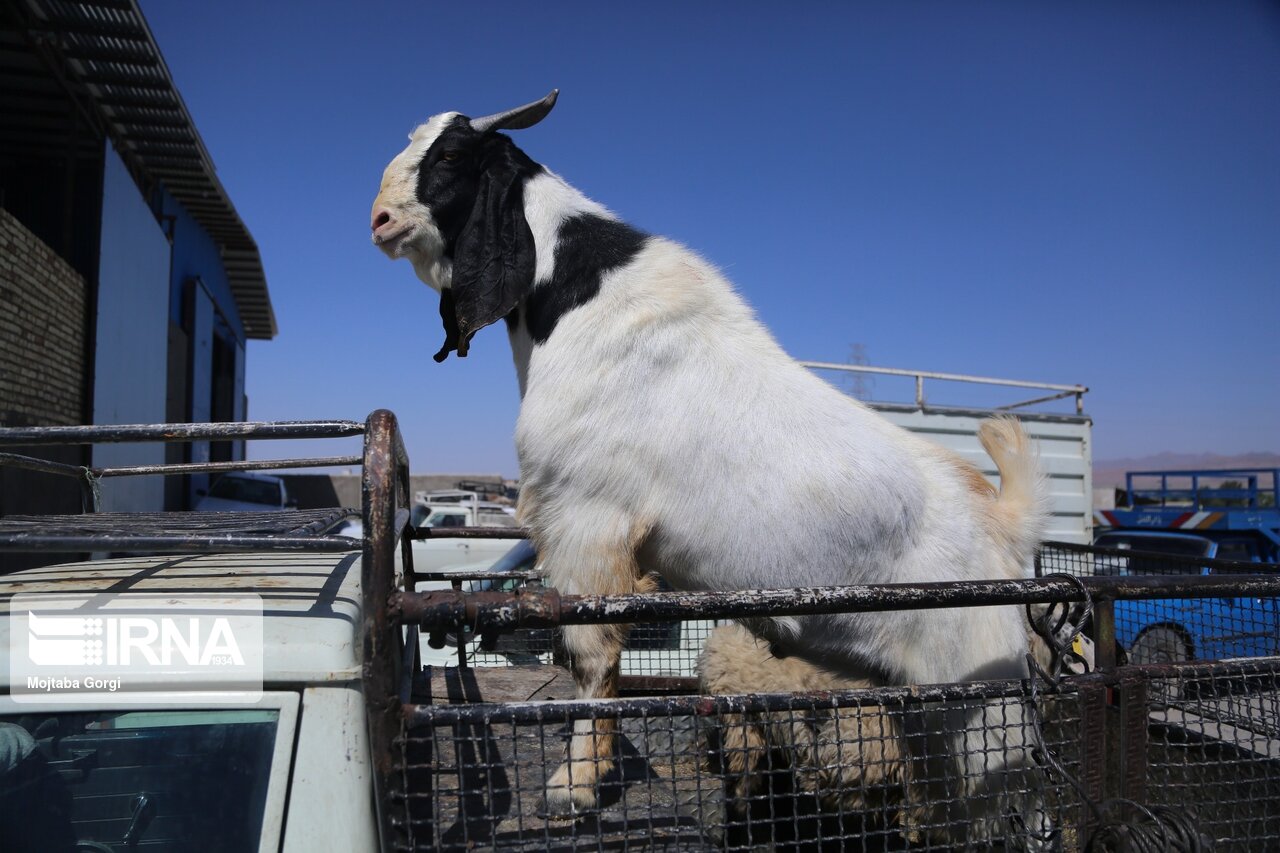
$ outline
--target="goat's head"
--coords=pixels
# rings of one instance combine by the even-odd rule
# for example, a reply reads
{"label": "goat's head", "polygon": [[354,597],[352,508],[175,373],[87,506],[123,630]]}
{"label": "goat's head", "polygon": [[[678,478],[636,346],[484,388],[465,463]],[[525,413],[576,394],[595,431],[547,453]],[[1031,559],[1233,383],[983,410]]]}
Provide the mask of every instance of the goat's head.
{"label": "goat's head", "polygon": [[524,181],[542,170],[499,131],[528,128],[539,121],[553,108],[559,90],[554,90],[543,99],[509,111],[472,120],[454,111],[434,116],[410,134],[410,145],[388,164],[372,212],[373,242],[391,258],[409,258],[419,278],[441,293],[440,311],[446,334],[444,346],[433,358],[442,362],[453,349],[465,358],[472,335],[510,313],[532,285],[536,259],[533,237],[524,217]]}

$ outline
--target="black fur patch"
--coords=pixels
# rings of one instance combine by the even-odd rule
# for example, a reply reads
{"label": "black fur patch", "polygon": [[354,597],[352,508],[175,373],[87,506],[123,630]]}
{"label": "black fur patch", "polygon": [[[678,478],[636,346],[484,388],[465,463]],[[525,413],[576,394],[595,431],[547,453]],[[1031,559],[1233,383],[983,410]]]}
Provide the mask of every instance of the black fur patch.
{"label": "black fur patch", "polygon": [[552,278],[534,288],[525,303],[525,323],[534,341],[541,344],[548,339],[562,316],[593,298],[598,292],[604,274],[631,261],[643,247],[650,236],[625,223],[593,215],[582,215],[563,221],[559,231]]}
{"label": "black fur patch", "polygon": [[495,133],[481,134],[472,129],[467,118],[459,116],[434,140],[418,165],[417,198],[431,209],[431,214],[445,241],[445,256],[452,259],[458,238],[471,216],[482,178],[487,169],[510,170],[523,182],[544,171],[543,167],[523,153],[508,136]]}
{"label": "black fur patch", "polygon": [[439,134],[418,163],[416,192],[419,200],[432,210],[432,216],[444,239],[444,255],[453,261],[452,287],[441,295],[440,309],[446,342],[433,358],[439,363],[455,350],[459,357],[466,357],[473,334],[511,312],[532,286],[536,263],[534,238],[525,220],[523,190],[529,178],[544,171],[503,134],[477,132],[464,117],[457,117]]}

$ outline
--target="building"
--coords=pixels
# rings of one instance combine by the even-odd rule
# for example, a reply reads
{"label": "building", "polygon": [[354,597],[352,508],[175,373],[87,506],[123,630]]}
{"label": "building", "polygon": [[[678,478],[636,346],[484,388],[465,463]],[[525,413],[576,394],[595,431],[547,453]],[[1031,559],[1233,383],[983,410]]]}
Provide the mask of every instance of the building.
{"label": "building", "polygon": [[[0,0],[0,426],[244,420],[247,415],[245,345],[249,339],[272,339],[278,330],[258,249],[227,194],[135,0]],[[243,443],[227,442],[211,446],[113,445],[62,453],[56,461],[97,466],[243,458]],[[183,509],[206,478],[193,476],[184,483],[172,478],[134,477],[104,481],[102,510]],[[47,476],[0,468],[0,514],[79,511],[78,491],[52,487]],[[56,458],[34,447],[27,454]]]}

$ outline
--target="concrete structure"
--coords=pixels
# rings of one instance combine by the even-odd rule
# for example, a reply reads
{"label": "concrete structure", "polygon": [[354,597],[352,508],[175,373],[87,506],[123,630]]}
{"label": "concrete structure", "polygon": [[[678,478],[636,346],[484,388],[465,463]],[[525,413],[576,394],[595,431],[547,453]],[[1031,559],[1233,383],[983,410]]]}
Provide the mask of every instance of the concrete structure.
{"label": "concrete structure", "polygon": [[[335,507],[359,508],[361,504],[361,476],[355,473],[337,474],[302,473],[282,475],[291,496],[297,500],[300,509]],[[411,494],[421,491],[450,490],[457,488],[458,484],[473,481],[497,483],[504,481],[500,474],[416,474],[411,476]]]}
{"label": "concrete structure", "polygon": [[[246,340],[273,338],[277,327],[257,247],[227,195],[135,0],[0,0],[0,337],[0,426],[245,420],[248,408],[244,390]],[[214,444],[113,446],[61,451],[56,461],[99,466],[244,458],[242,442]],[[202,475],[163,483],[157,478],[124,478],[103,482],[103,510],[184,509],[208,478]],[[47,477],[0,467],[0,514],[79,511],[78,491]],[[32,449],[29,454],[53,459],[51,452]]]}

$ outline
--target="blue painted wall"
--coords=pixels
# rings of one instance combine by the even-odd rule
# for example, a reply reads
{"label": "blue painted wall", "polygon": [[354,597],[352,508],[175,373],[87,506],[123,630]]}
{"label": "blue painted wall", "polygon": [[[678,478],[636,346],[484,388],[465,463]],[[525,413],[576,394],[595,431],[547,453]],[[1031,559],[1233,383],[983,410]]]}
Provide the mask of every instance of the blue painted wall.
{"label": "blue painted wall", "polygon": [[[153,196],[152,207],[171,237],[172,255],[169,289],[169,320],[188,334],[190,408],[185,417],[197,422],[212,420],[214,415],[211,403],[214,364],[213,343],[215,337],[222,339],[235,354],[233,400],[244,400],[245,332],[229,283],[217,243],[178,201],[161,186]],[[209,488],[210,475],[193,475],[188,478],[188,506],[195,502],[200,491]],[[190,444],[188,459],[194,462],[209,460],[211,448],[208,442]],[[244,420],[246,413],[242,404],[222,413],[222,419]],[[243,441],[231,444],[231,458],[243,459],[245,450]]]}
{"label": "blue painted wall", "polygon": [[[105,153],[95,347],[93,422],[98,424],[163,423],[166,413],[168,337],[166,299],[170,291],[170,247],[162,230],[114,148],[108,142]],[[164,484],[156,477],[109,478],[102,483],[102,510],[107,511],[157,511],[164,508]],[[93,464],[106,467],[164,463],[164,446],[159,444],[103,444],[93,448]]]}
{"label": "blue painted wall", "polygon": [[177,325],[182,325],[183,288],[186,281],[196,277],[201,279],[217,307],[226,319],[233,339],[242,345],[245,340],[244,328],[236,307],[217,244],[179,202],[161,187],[158,194],[158,212],[161,217],[174,217],[173,223],[169,226],[173,244],[171,283],[172,290],[171,307],[171,318]]}

